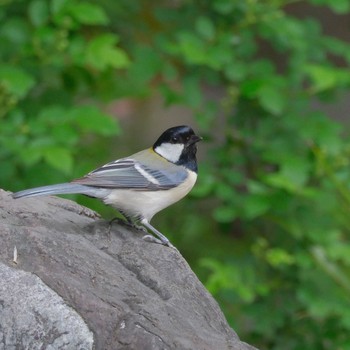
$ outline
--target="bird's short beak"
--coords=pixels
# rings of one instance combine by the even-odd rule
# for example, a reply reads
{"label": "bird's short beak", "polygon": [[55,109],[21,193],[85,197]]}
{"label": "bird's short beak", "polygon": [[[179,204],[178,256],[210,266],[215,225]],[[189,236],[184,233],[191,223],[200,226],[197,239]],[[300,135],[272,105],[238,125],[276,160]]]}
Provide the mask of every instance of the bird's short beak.
{"label": "bird's short beak", "polygon": [[189,140],[188,143],[188,145],[191,145],[198,142],[202,140],[203,138],[197,135],[192,135]]}

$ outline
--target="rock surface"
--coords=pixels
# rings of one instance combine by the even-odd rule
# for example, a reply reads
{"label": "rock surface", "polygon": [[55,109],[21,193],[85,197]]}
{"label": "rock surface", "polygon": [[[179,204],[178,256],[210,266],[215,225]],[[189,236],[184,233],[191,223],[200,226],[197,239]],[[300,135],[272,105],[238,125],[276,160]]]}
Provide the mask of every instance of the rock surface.
{"label": "rock surface", "polygon": [[254,348],[242,342],[229,326],[216,302],[206,290],[177,250],[156,244],[146,242],[141,239],[143,233],[114,224],[110,230],[108,223],[100,219],[96,213],[73,202],[56,197],[41,197],[13,200],[9,192],[0,191],[0,349],[111,349],[146,350],[150,349],[246,350]]}

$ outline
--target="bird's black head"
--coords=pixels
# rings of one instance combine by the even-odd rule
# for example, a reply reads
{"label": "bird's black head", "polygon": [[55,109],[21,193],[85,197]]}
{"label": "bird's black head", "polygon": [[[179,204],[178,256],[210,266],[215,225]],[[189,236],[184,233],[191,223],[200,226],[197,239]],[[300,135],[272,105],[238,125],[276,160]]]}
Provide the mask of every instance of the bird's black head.
{"label": "bird's black head", "polygon": [[196,143],[202,139],[200,136],[196,135],[191,127],[187,126],[177,126],[168,129],[160,136],[153,146],[154,151],[169,161],[178,165],[182,165],[193,171],[197,171],[196,153],[197,151]]}

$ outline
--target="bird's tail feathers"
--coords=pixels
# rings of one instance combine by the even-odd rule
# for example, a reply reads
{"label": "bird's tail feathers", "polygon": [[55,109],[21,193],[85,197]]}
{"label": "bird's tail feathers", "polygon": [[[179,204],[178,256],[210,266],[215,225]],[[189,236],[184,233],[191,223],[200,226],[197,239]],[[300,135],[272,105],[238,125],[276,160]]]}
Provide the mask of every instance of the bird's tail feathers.
{"label": "bird's tail feathers", "polygon": [[13,198],[29,197],[38,196],[48,195],[63,194],[80,194],[93,195],[94,189],[90,187],[83,185],[71,183],[63,183],[61,184],[51,185],[29,189],[13,193]]}

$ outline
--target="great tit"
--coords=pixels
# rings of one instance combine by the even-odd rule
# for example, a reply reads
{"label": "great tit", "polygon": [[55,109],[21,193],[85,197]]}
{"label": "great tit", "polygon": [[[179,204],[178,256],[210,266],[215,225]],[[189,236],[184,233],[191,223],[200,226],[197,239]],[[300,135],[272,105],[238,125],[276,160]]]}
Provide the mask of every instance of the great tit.
{"label": "great tit", "polygon": [[149,223],[156,213],[178,201],[188,194],[196,182],[197,176],[196,143],[203,138],[195,134],[190,126],[176,126],[166,130],[151,147],[127,157],[110,162],[80,178],[74,180],[69,183],[65,183],[24,190],[13,194],[13,198],[60,194],[81,194],[99,199],[116,209],[132,224],[138,222],[155,234],[159,239],[149,236],[144,236],[165,245],[170,245],[169,240]]}

